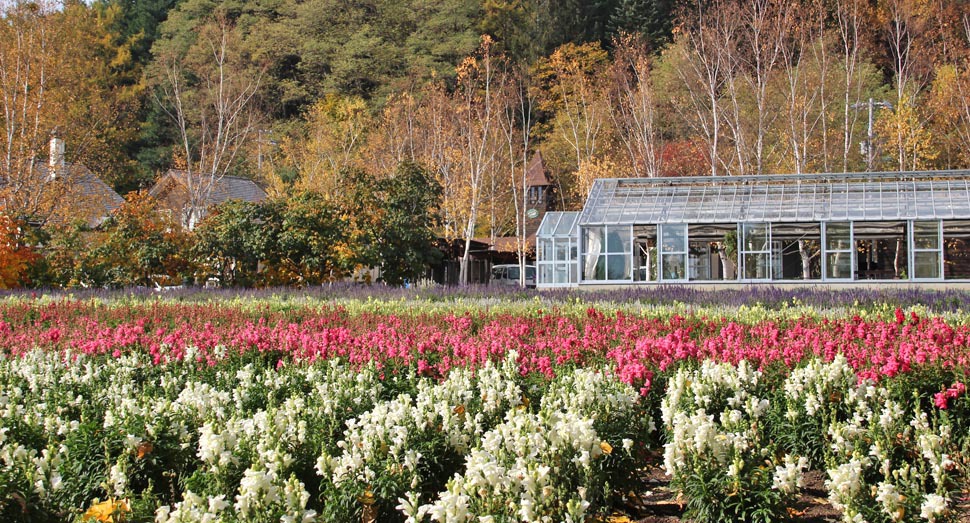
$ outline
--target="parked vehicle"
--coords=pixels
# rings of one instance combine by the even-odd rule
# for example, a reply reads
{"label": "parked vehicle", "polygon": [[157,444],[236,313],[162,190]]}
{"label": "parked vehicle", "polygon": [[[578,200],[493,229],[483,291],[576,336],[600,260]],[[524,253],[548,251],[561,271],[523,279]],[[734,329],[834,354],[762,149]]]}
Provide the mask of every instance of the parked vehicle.
{"label": "parked vehicle", "polygon": [[[520,285],[520,266],[517,264],[503,264],[493,266],[490,275],[490,283],[501,285]],[[536,285],[536,266],[532,265],[526,265],[525,286],[533,289]]]}

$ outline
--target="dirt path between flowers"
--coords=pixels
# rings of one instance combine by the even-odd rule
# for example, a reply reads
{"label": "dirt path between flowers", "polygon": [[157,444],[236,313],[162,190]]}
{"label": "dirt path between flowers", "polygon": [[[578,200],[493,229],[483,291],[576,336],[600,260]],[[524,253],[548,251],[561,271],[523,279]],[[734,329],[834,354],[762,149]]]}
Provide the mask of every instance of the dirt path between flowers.
{"label": "dirt path between flowers", "polygon": [[[676,493],[670,490],[668,478],[659,462],[648,466],[643,472],[646,485],[646,490],[634,496],[624,497],[623,515],[618,514],[608,520],[614,523],[682,523],[683,519],[683,504],[677,501]],[[809,471],[805,477],[805,484],[802,494],[792,512],[792,521],[799,523],[835,523],[841,521],[841,514],[826,499],[828,495],[824,485],[825,473],[821,471]],[[956,522],[961,523],[970,523],[970,493],[965,488],[956,504]]]}
{"label": "dirt path between flowers", "polygon": [[[635,497],[626,499],[627,503],[628,521],[640,523],[678,523],[682,521],[683,507],[676,498],[676,494],[669,489],[669,479],[660,466],[651,466],[645,471],[648,490]],[[835,522],[839,520],[841,514],[831,506],[826,499],[827,493],[824,487],[824,473],[813,471],[807,474],[802,494],[792,512],[793,521],[804,523],[818,523]]]}

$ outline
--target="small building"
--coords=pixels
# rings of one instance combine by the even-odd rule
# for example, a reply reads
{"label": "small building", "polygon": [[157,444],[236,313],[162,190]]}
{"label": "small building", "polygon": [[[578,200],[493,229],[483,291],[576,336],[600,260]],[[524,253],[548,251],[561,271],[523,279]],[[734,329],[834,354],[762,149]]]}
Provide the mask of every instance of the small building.
{"label": "small building", "polygon": [[[267,196],[266,192],[251,179],[228,175],[215,178],[200,209],[190,213],[189,172],[171,169],[157,181],[149,191],[149,195],[157,200],[160,210],[170,212],[186,229],[193,229],[205,215],[207,209],[230,200],[238,200],[256,203],[265,200]],[[206,178],[200,176],[195,179],[194,187],[201,187]]]}
{"label": "small building", "polygon": [[25,190],[33,202],[31,206],[21,205],[16,207],[21,210],[29,209],[31,223],[36,225],[47,224],[61,226],[81,222],[89,228],[97,228],[116,210],[123,205],[125,200],[106,183],[88,169],[85,165],[65,162],[65,143],[55,132],[50,141],[50,155],[47,163],[34,163]]}
{"label": "small building", "polygon": [[534,237],[545,214],[554,208],[554,186],[549,177],[541,153],[537,152],[527,166],[525,182],[526,188],[525,237],[531,242]]}
{"label": "small building", "polygon": [[538,287],[699,282],[811,282],[815,283],[876,282],[936,282],[962,280],[970,283],[970,171],[934,171],[926,172],[856,173],[841,174],[612,179],[596,180],[581,213],[547,213],[537,234]]}
{"label": "small building", "polygon": [[[436,283],[448,285],[458,285],[460,281],[460,267],[465,248],[465,240],[461,239],[447,240],[440,237],[436,242],[436,246],[442,253],[441,262],[429,268],[426,278]],[[469,272],[468,283],[475,284],[484,284],[488,282],[488,276],[491,265],[489,244],[482,241],[472,240],[470,246]]]}
{"label": "small building", "polygon": [[[547,173],[541,153],[537,152],[530,161],[526,169],[524,202],[519,202],[525,204],[523,215],[525,229],[524,240],[522,256],[528,261],[535,259],[535,243],[536,233],[545,215],[555,207],[555,188]],[[488,259],[491,264],[514,264],[519,262],[519,236],[502,236],[491,238],[479,237],[472,240],[490,247],[486,250]]]}

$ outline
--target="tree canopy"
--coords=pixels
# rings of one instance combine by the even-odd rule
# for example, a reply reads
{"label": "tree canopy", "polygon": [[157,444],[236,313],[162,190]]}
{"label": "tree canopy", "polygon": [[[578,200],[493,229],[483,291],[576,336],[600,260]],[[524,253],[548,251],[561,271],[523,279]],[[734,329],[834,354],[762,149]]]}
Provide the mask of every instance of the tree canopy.
{"label": "tree canopy", "polygon": [[[70,215],[69,198],[37,167],[48,162],[47,142],[54,130],[67,142],[67,161],[84,165],[123,194],[146,188],[171,168],[198,177],[196,208],[183,222],[194,228],[195,254],[225,281],[251,282],[260,262],[271,263],[280,282],[317,282],[383,265],[387,281],[413,279],[431,238],[471,241],[525,234],[525,168],[540,153],[560,209],[578,209],[596,177],[719,175],[970,168],[970,4],[957,0],[595,0],[363,0],[175,0],[15,1],[0,8],[0,123],[0,206],[14,223],[43,224],[58,211]],[[222,176],[252,177],[270,193],[272,204],[207,209],[207,193]],[[77,282],[94,267],[62,260],[64,249],[51,259],[66,280]],[[54,235],[47,247],[78,245],[80,238]],[[243,253],[248,249],[263,254],[261,261]]]}

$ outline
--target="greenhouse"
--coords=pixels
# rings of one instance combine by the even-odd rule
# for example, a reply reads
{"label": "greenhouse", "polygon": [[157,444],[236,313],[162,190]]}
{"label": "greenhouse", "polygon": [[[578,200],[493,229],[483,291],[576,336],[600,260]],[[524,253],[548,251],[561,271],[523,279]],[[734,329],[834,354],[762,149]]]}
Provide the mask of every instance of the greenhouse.
{"label": "greenhouse", "polygon": [[913,172],[711,177],[687,177],[596,180],[582,212],[548,212],[537,231],[538,286],[545,288],[582,285],[701,282],[810,282],[887,281],[932,282],[970,280],[970,171]]}

